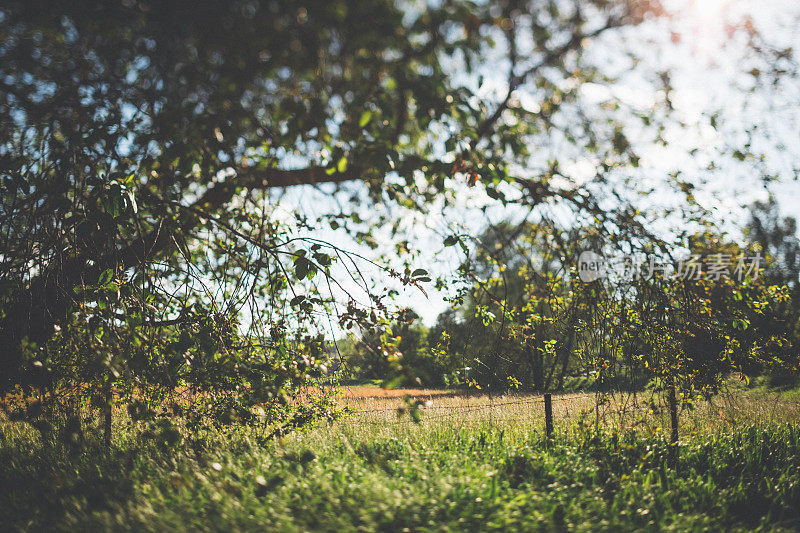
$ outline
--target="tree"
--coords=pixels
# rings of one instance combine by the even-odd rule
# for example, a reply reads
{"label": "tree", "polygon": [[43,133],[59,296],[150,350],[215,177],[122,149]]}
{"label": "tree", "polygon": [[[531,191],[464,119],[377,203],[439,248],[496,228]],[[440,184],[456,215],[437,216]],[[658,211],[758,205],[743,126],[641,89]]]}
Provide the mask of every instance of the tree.
{"label": "tree", "polygon": [[[750,222],[745,229],[745,237],[758,244],[766,262],[763,274],[770,284],[788,287],[788,296],[774,312],[788,325],[787,341],[778,355],[782,360],[791,361],[800,351],[800,244],[796,220],[792,217],[781,218],[779,208],[775,199],[772,195],[766,202],[756,202],[751,208]],[[788,384],[796,383],[798,378],[796,370],[778,366],[772,369],[772,383]]]}
{"label": "tree", "polygon": [[795,312],[799,312],[800,300],[800,241],[796,219],[792,217],[780,218],[780,209],[774,197],[770,196],[766,202],[757,202],[750,208],[750,219],[745,229],[745,237],[755,243],[759,244],[768,262],[763,274],[773,283],[787,286],[792,294],[792,302],[795,306]]}
{"label": "tree", "polygon": [[467,293],[455,299],[455,303],[463,323],[453,320],[454,310],[444,311],[432,333],[433,338],[445,337],[440,331],[446,332],[446,350],[462,355],[462,365],[473,368],[471,375],[479,385],[500,388],[508,387],[510,383],[540,392],[562,388],[568,372],[576,368],[575,354],[581,350],[582,337],[578,332],[580,323],[593,312],[591,307],[600,305],[600,295],[594,288],[580,282],[571,266],[576,263],[582,247],[589,243],[594,229],[577,227],[563,228],[549,222],[536,224],[527,220],[514,224],[507,221],[490,225],[476,240],[468,258],[469,268],[462,268],[461,273],[469,282]]}
{"label": "tree", "polygon": [[[18,386],[52,391],[87,380],[104,390],[107,406],[113,386],[165,391],[184,385],[219,394],[221,404],[252,406],[287,399],[321,365],[324,322],[335,314],[342,328],[377,334],[395,319],[388,302],[395,290],[374,293],[358,267],[368,260],[316,236],[322,225],[370,245],[372,229],[386,227],[404,211],[425,211],[457,202],[457,192],[473,186],[504,209],[522,211],[556,206],[601,232],[648,238],[642,214],[614,191],[598,196],[608,183],[639,164],[622,104],[583,99],[581,88],[586,82],[612,82],[601,61],[584,51],[594,41],[661,13],[658,2],[623,0],[473,2],[450,0],[430,6],[381,0],[358,2],[208,1],[199,3],[134,0],[117,3],[12,1],[0,9],[0,94],[2,185],[0,196],[0,394]],[[321,187],[330,200],[325,212],[310,219],[299,212],[279,215],[282,190],[294,185]],[[402,283],[424,290],[431,276],[403,256],[404,268],[373,262]],[[660,112],[636,110],[633,119],[661,142]],[[582,184],[563,163],[587,159],[596,171]],[[365,289],[365,302],[348,293],[348,279]],[[464,244],[457,235],[443,236],[443,245]],[[656,107],[670,109],[669,93]],[[500,89],[487,92],[487,77]],[[341,208],[342,191],[351,195]]]}
{"label": "tree", "polygon": [[[43,343],[76,307],[75,287],[97,284],[104,273],[164,277],[184,271],[196,260],[181,255],[205,233],[204,246],[213,247],[213,238],[239,241],[269,253],[281,239],[266,220],[252,220],[267,197],[262,190],[300,183],[340,182],[349,179],[383,179],[400,134],[415,140],[433,119],[427,109],[443,109],[446,85],[436,54],[446,44],[469,50],[476,38],[438,42],[445,23],[443,10],[429,12],[401,36],[402,12],[390,3],[294,5],[208,2],[199,7],[186,3],[138,2],[115,4],[84,2],[45,3],[17,2],[3,9],[3,140],[3,291],[2,346],[6,387],[16,378],[21,340]],[[299,159],[289,168],[292,153],[314,147],[317,155]],[[425,111],[409,117],[408,99],[426,104]],[[381,21],[364,32],[355,22],[370,19]],[[428,46],[413,46],[413,41],[428,36]],[[169,264],[165,272],[153,268],[157,260]],[[254,230],[236,236],[249,221]],[[402,167],[417,168],[417,163],[396,161]],[[175,307],[163,302],[162,316]],[[300,271],[312,264],[301,261]]]}
{"label": "tree", "polygon": [[[515,225],[504,223],[487,229],[471,257],[475,268],[464,273],[473,281],[459,308],[464,323],[453,320],[453,310],[443,314],[431,338],[447,338],[449,348],[476,370],[473,374],[480,385],[505,388],[510,380],[523,387],[541,391],[562,389],[567,372],[594,372],[597,390],[643,389],[651,380],[661,384],[656,390],[676,391],[688,402],[697,394],[713,395],[719,391],[725,378],[735,371],[748,378],[767,371],[797,372],[797,355],[791,346],[794,324],[788,290],[748,264],[737,274],[741,262],[756,257],[758,249],[730,241],[712,230],[696,233],[681,248],[665,246],[663,255],[652,243],[636,237],[626,243],[620,235],[611,240],[588,228],[561,229],[526,223]],[[595,280],[580,278],[576,267],[581,250],[625,253],[618,269],[609,264],[606,274]],[[691,253],[690,260],[676,261],[673,256],[683,247]],[[723,269],[702,270],[716,261]]]}
{"label": "tree", "polygon": [[[343,368],[346,376],[361,379],[380,380],[387,384],[400,377],[410,385],[421,386],[440,386],[444,384],[443,378],[449,369],[445,361],[440,360],[434,346],[429,346],[429,329],[416,319],[409,322],[396,322],[387,327],[383,334],[392,339],[389,343],[373,332],[358,338],[351,336],[337,346],[343,362]],[[393,345],[395,350],[389,358],[382,352],[388,343]]]}
{"label": "tree", "polygon": [[[166,364],[157,346],[170,346],[176,357],[196,344],[196,333],[209,330],[203,354],[228,366],[228,375],[211,380],[224,389],[233,389],[244,362],[256,352],[262,365],[318,343],[315,333],[302,334],[298,323],[313,321],[313,307],[326,306],[326,297],[309,288],[316,272],[331,286],[330,263],[344,254],[333,245],[297,235],[297,229],[314,229],[302,216],[289,228],[268,215],[279,201],[275,190],[294,185],[342,184],[352,180],[366,184],[372,200],[422,210],[432,198],[446,194],[445,180],[453,176],[487,184],[490,196],[500,198],[499,183],[512,184],[519,196],[502,201],[530,204],[559,199],[604,217],[604,211],[574,187],[554,187],[546,176],[523,171],[531,137],[547,138],[576,107],[577,91],[564,89],[557,81],[570,80],[572,88],[597,75],[597,69],[581,60],[584,46],[599,35],[642,20],[650,8],[642,3],[614,2],[476,4],[451,0],[435,6],[414,7],[389,1],[293,3],[223,2],[155,2],[143,0],[117,3],[20,1],[7,3],[0,12],[2,81],[0,87],[2,180],[0,258],[0,337],[3,392],[17,385],[53,386],[53,373],[64,357],[53,334],[85,336],[88,358],[101,347],[101,381],[150,379],[144,370]],[[635,160],[620,128],[586,123],[567,132],[574,145],[599,153],[606,169]],[[487,58],[503,55],[507,66],[506,93],[493,103],[479,96],[480,84],[456,81],[455,71],[479,76]],[[387,308],[374,296],[364,310],[350,304],[340,315],[341,324],[371,327],[385,319]],[[357,211],[332,213],[324,220],[354,234],[364,234]],[[515,92],[526,86],[534,87],[542,109],[534,114],[519,103]],[[138,343],[140,352],[154,354],[153,360],[129,361],[125,350]],[[394,274],[406,283],[418,285],[426,280],[425,272]],[[111,338],[121,340],[122,353],[106,353]]]}

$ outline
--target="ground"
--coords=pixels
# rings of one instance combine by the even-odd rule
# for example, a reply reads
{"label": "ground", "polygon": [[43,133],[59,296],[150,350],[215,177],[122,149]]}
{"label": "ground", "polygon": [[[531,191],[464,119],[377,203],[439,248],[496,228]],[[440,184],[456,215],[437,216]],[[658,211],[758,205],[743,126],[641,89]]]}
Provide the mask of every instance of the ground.
{"label": "ground", "polygon": [[[339,421],[327,422],[265,442],[257,430],[211,430],[198,434],[182,433],[177,445],[145,433],[120,415],[115,421],[115,440],[109,454],[88,434],[85,444],[72,448],[45,442],[25,423],[0,422],[0,530],[77,530],[404,531],[709,530],[797,530],[800,526],[800,408],[792,396],[733,393],[681,413],[681,440],[677,455],[667,440],[665,412],[642,397],[611,396],[598,407],[594,394],[554,396],[556,430],[553,440],[544,438],[541,396],[521,394],[493,396],[430,390],[389,392],[372,388],[347,388],[338,401],[349,408]],[[420,424],[396,409],[409,405],[402,397],[422,400]]]}

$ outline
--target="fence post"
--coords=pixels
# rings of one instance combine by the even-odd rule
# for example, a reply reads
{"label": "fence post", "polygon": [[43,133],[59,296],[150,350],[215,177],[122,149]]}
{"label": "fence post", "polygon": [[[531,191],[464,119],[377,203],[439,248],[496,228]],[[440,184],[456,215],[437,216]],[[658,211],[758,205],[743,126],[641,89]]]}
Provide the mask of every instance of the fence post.
{"label": "fence post", "polygon": [[669,459],[673,467],[677,466],[678,446],[679,435],[678,428],[678,418],[676,390],[674,379],[670,381],[668,393],[668,407],[670,412],[671,434]]}
{"label": "fence post", "polygon": [[105,398],[104,411],[104,444],[106,453],[110,453],[112,429],[112,409],[113,391],[111,377],[109,375],[104,385],[104,394]]}
{"label": "fence post", "polygon": [[671,383],[669,387],[668,396],[668,405],[670,413],[671,431],[671,443],[676,445],[679,439],[678,426],[678,417],[677,404],[676,391],[674,383]]}
{"label": "fence post", "polygon": [[545,419],[545,429],[547,438],[552,439],[553,429],[552,397],[550,393],[544,393]]}

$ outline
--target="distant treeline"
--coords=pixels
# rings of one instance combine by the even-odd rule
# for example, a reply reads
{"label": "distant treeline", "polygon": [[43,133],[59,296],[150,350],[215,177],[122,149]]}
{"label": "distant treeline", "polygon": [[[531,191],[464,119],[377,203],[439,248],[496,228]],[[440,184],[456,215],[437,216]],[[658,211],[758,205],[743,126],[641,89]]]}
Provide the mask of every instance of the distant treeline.
{"label": "distant treeline", "polygon": [[[714,392],[726,376],[737,373],[747,377],[766,376],[773,386],[797,385],[800,344],[800,245],[794,218],[780,218],[775,201],[754,204],[743,239],[733,241],[709,230],[689,236],[685,247],[700,258],[764,257],[759,273],[748,277],[656,276],[624,280],[582,281],[576,274],[573,260],[586,246],[589,230],[580,227],[554,239],[554,228],[527,223],[521,226],[503,223],[488,228],[468,256],[470,284],[438,318],[434,326],[428,329],[414,314],[359,337],[351,335],[337,343],[336,367],[341,378],[360,380],[381,379],[426,386],[512,388],[527,390],[563,390],[573,388],[643,388],[654,382],[671,382],[686,392]],[[593,243],[600,250],[604,243]]]}

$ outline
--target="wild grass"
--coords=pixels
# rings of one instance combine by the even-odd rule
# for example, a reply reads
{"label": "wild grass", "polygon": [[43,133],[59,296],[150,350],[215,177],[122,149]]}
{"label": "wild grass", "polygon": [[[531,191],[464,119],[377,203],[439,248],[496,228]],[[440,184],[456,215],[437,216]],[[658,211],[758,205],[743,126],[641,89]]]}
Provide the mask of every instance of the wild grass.
{"label": "wild grass", "polygon": [[351,393],[339,400],[353,411],[342,418],[263,443],[252,430],[182,432],[175,441],[137,426],[118,413],[112,449],[106,453],[90,424],[78,446],[45,439],[28,424],[1,422],[0,430],[0,530],[271,531],[358,531],[757,530],[792,531],[800,528],[800,407],[782,396],[735,394],[681,413],[681,440],[676,461],[667,436],[665,414],[646,402],[614,396],[598,408],[594,395],[555,396],[556,434],[550,441],[543,434],[541,397],[530,395],[430,395],[419,425],[397,415],[396,408],[405,405],[400,397],[382,399]]}

